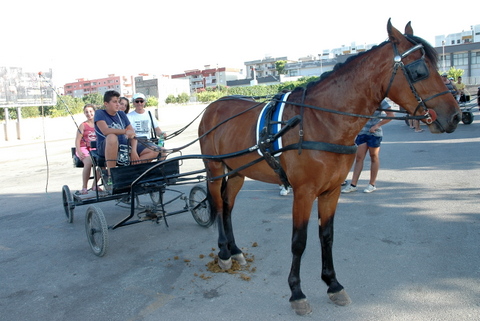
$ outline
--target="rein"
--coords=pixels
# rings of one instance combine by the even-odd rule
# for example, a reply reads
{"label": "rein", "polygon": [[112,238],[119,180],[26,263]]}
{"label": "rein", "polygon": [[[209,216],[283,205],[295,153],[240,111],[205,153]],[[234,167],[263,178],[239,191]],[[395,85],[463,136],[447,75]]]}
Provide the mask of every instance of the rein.
{"label": "rein", "polygon": [[[306,94],[306,89],[302,96],[302,103],[290,102],[282,100],[281,98],[268,96],[257,97],[241,96],[240,95],[224,97],[216,101],[235,100],[244,100],[253,101],[260,98],[271,98],[254,105],[243,111],[224,120],[190,143],[184,146],[169,151],[171,152],[179,151],[201,139],[220,126],[233,119],[259,106],[268,100],[280,103],[286,103],[301,107],[300,115],[298,115],[284,123],[286,125],[276,134],[266,133],[262,142],[249,148],[233,153],[213,156],[211,155],[193,155],[176,157],[159,163],[155,166],[178,159],[194,158],[198,158],[206,160],[218,161],[228,158],[237,157],[260,149],[264,151],[269,147],[271,142],[279,138],[290,129],[299,124],[300,128],[300,139],[298,143],[292,144],[276,151],[264,153],[264,156],[256,159],[247,164],[216,177],[209,178],[209,180],[215,180],[229,176],[246,168],[265,160],[280,177],[283,183],[288,185],[288,180],[284,174],[282,169],[277,160],[274,159],[276,154],[288,150],[297,150],[301,153],[301,149],[319,150],[336,153],[345,154],[355,154],[356,150],[356,145],[350,146],[333,144],[321,142],[303,141],[303,114],[304,108],[309,108],[320,111],[347,116],[370,119],[374,118],[402,120],[412,119],[417,120],[424,120],[428,124],[433,123],[436,119],[436,115],[434,111],[427,108],[425,102],[447,93],[451,93],[448,90],[423,99],[419,96],[413,84],[418,81],[428,78],[429,74],[424,58],[425,54],[422,44],[417,44],[410,39],[408,40],[416,45],[399,55],[396,44],[392,43],[394,52],[394,63],[392,75],[384,97],[387,97],[399,68],[401,69],[418,104],[413,114],[402,117],[380,116],[365,115],[346,112],[310,105],[304,103]],[[422,50],[423,54],[421,58],[405,66],[401,60],[417,50]],[[182,132],[194,122],[192,122],[174,134],[177,135]],[[423,115],[415,116],[420,107],[423,108]],[[405,111],[394,111],[403,113]],[[378,110],[384,110],[379,107]],[[199,114],[203,114],[204,110]]]}

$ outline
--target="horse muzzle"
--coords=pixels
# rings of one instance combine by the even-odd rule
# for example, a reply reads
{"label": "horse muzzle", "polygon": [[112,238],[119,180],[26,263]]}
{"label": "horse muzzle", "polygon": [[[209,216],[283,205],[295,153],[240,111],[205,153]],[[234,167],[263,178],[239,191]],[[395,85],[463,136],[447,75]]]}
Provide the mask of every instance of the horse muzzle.
{"label": "horse muzzle", "polygon": [[429,127],[430,133],[450,133],[454,132],[457,126],[461,119],[461,114],[460,110],[455,113],[449,118],[439,118],[433,110],[429,110],[431,118],[426,117],[425,122]]}

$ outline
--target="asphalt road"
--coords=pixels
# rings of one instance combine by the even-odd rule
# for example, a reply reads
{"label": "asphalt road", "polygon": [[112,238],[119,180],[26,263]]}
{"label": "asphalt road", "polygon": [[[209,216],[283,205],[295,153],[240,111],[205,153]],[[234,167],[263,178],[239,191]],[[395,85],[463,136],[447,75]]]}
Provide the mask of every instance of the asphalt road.
{"label": "asphalt road", "polygon": [[[233,217],[237,241],[251,260],[249,268],[236,274],[212,273],[206,267],[216,252],[216,227],[201,228],[188,212],[168,219],[170,227],[149,222],[108,231],[109,246],[105,257],[96,257],[88,245],[84,226],[86,206],[75,207],[73,224],[66,223],[61,197],[62,186],[67,185],[74,191],[81,187],[81,169],[72,168],[70,154],[75,128],[66,118],[67,135],[56,135],[56,140],[0,143],[0,289],[0,320],[254,320],[296,320],[301,318],[290,309],[287,279],[290,267],[291,207],[292,195],[279,196],[277,186],[248,180],[239,195]],[[304,319],[323,320],[480,320],[480,218],[478,200],[480,196],[480,115],[475,111],[476,120],[470,125],[460,124],[453,134],[434,135],[427,132],[415,133],[399,120],[384,126],[385,136],[381,152],[381,168],[377,183],[378,190],[370,194],[358,192],[341,196],[336,216],[334,258],[338,278],[352,299],[352,304],[346,307],[335,306],[328,299],[325,285],[320,278],[320,250],[316,224],[316,213],[312,213],[307,249],[302,262],[302,285],[314,311]],[[171,132],[188,123],[203,108],[199,107],[178,107],[162,110],[160,123],[163,129]],[[111,201],[96,204],[104,211],[108,224],[115,224],[129,212]],[[180,146],[196,137],[196,125],[168,144]],[[362,190],[368,183],[368,172],[364,171],[358,184]],[[201,163],[185,163],[181,170],[198,169]],[[198,153],[198,147],[193,145],[184,154]],[[184,185],[177,188],[187,193],[192,186]]]}

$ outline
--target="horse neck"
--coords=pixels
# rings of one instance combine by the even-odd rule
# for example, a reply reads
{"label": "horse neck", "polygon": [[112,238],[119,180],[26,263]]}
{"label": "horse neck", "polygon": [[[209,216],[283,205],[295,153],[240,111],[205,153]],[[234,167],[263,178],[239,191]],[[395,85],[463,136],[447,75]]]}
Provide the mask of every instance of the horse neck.
{"label": "horse neck", "polygon": [[[384,46],[356,58],[336,71],[326,78],[307,90],[305,97],[305,104],[350,113],[371,116],[379,106],[384,98],[385,91],[391,74],[393,63],[393,55],[388,53],[388,46]],[[314,109],[306,108],[304,121],[313,120],[315,131],[330,142],[337,143],[348,141],[352,141],[368,120],[367,118],[348,116],[319,111]],[[384,57],[381,61],[378,56]]]}

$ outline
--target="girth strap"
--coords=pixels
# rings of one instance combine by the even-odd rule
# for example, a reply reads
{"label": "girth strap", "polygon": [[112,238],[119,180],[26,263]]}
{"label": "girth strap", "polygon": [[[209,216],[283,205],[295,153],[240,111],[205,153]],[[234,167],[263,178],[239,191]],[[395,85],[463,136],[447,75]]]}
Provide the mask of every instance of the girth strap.
{"label": "girth strap", "polygon": [[276,152],[281,152],[289,150],[299,149],[301,148],[309,150],[314,150],[325,151],[340,154],[355,154],[357,150],[357,145],[353,145],[349,146],[322,142],[310,141],[303,141],[301,144],[297,143],[286,146],[278,151]]}

